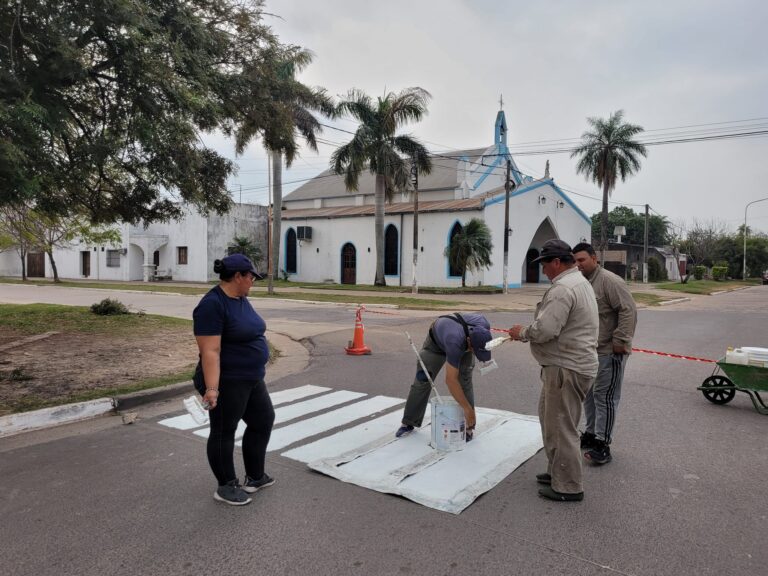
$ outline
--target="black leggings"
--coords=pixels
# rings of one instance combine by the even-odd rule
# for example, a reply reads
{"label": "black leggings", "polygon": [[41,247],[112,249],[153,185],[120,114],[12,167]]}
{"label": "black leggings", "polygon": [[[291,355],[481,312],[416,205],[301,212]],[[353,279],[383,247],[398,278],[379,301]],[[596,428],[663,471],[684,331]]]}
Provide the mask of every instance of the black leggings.
{"label": "black leggings", "polygon": [[245,421],[246,427],[242,442],[242,449],[245,469],[245,473],[250,477],[257,480],[263,477],[266,451],[275,417],[274,410],[264,380],[248,381],[224,379],[220,384],[220,392],[216,408],[210,411],[210,433],[207,445],[207,455],[210,466],[219,484],[223,485],[237,478],[235,471],[233,455],[236,429],[240,420]]}

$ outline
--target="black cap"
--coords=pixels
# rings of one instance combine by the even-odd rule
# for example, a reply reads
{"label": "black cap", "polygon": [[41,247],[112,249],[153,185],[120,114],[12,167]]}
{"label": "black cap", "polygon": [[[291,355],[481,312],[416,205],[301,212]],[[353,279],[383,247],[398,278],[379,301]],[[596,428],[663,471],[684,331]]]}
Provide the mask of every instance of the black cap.
{"label": "black cap", "polygon": [[572,254],[571,247],[565,242],[559,239],[550,239],[544,243],[540,253],[540,256],[531,262],[538,262],[544,260],[549,260],[566,256],[571,256]]}

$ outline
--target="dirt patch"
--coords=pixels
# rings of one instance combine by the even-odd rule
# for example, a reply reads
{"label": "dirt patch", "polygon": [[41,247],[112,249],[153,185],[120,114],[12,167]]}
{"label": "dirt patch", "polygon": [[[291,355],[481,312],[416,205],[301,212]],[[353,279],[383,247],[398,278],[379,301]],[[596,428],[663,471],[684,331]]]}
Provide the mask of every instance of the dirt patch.
{"label": "dirt patch", "polygon": [[[0,415],[6,414],[26,405],[45,403],[62,403],[79,394],[134,384],[153,378],[176,374],[185,370],[197,361],[197,347],[190,328],[185,326],[173,326],[154,330],[151,335],[128,335],[63,332],[45,339],[18,346],[0,353]],[[8,343],[29,336],[0,325],[0,343]]]}

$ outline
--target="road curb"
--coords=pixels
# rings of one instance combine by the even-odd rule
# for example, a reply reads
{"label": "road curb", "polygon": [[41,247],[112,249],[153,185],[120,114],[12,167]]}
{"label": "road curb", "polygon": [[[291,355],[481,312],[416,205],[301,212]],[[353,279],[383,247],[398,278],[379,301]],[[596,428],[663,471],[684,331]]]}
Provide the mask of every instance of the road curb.
{"label": "road curb", "polygon": [[679,303],[689,301],[692,299],[685,297],[684,298],[680,298],[664,301],[659,302],[658,305],[661,306],[665,306]]}
{"label": "road curb", "polygon": [[143,405],[179,396],[184,393],[193,393],[193,385],[191,379],[183,382],[121,395],[113,397],[114,409],[118,412],[125,411]]}
{"label": "road curb", "polygon": [[114,410],[114,403],[112,398],[102,398],[95,400],[63,405],[33,411],[7,415],[0,417],[0,439],[21,433],[88,419],[104,415]]}

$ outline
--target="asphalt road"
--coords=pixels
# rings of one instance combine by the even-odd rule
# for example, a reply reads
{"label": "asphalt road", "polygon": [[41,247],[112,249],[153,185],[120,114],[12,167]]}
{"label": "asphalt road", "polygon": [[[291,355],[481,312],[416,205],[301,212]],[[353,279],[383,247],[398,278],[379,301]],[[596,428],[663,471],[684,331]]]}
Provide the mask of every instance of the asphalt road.
{"label": "asphalt road", "polygon": [[[614,461],[602,468],[585,467],[585,501],[556,504],[537,497],[534,475],[544,469],[545,458],[540,452],[457,517],[326,477],[272,452],[268,457],[268,471],[279,480],[243,508],[224,507],[211,499],[214,484],[204,457],[204,440],[156,424],[162,412],[178,411],[175,403],[146,408],[137,424],[125,427],[112,417],[0,442],[0,575],[245,574],[344,575],[348,574],[551,575],[763,575],[768,565],[768,535],[766,416],[759,415],[742,392],[726,407],[708,403],[696,388],[712,370],[712,365],[637,353],[628,364],[613,447]],[[364,357],[347,356],[343,350],[352,333],[350,307],[258,301],[269,324],[306,341],[312,355],[308,370],[272,382],[271,391],[308,384],[404,397],[416,363],[403,331],[421,341],[434,313],[382,309],[366,315],[366,342],[375,353]],[[768,346],[768,288],[758,287],[663,308],[641,310],[635,347],[709,358],[720,358],[728,345]],[[507,343],[495,355],[501,369],[475,381],[477,405],[536,414],[539,372],[525,344]],[[136,294],[137,304],[149,312],[188,315],[198,298]],[[530,319],[531,313],[488,313],[492,325],[501,327]],[[93,291],[73,290],[52,297],[72,303],[95,302]],[[0,285],[0,301],[22,301],[25,296]],[[47,301],[46,293],[29,290],[28,301]],[[135,295],[120,294],[125,303]]]}

